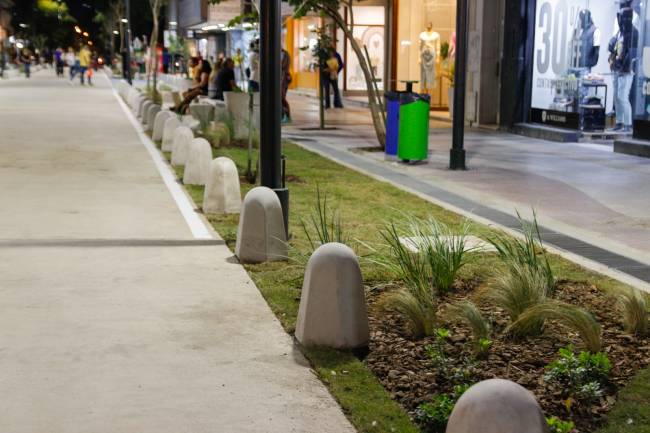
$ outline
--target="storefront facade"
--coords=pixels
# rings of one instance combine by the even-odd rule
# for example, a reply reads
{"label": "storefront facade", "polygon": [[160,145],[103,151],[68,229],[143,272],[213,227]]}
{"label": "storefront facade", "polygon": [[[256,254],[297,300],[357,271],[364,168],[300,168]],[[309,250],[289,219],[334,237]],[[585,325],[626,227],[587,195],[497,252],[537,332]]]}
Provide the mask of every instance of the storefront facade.
{"label": "storefront facade", "polygon": [[[648,82],[650,75],[650,59],[646,55],[646,24],[650,10],[645,3],[638,0],[522,0],[508,4],[505,26],[512,29],[515,36],[507,45],[503,55],[515,54],[518,61],[505,62],[502,80],[512,83],[513,91],[505,92],[501,112],[508,127],[520,123],[541,125],[560,134],[574,132],[573,137],[596,134],[609,138],[625,137],[634,133],[634,137],[650,139],[650,122]],[[506,108],[506,102],[516,109]],[[516,26],[524,29],[517,33]]]}

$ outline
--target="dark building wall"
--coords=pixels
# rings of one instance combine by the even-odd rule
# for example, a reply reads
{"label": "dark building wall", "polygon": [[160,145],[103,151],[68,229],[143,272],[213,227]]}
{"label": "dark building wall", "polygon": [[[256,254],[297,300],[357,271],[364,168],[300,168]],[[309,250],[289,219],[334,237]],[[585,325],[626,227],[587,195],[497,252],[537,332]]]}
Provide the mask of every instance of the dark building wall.
{"label": "dark building wall", "polygon": [[207,21],[207,0],[177,0],[178,4],[178,23],[181,28],[185,28],[191,26]]}
{"label": "dark building wall", "polygon": [[534,38],[536,0],[506,0],[504,15],[504,37],[501,80],[500,117],[501,127],[511,127],[517,123],[527,121],[531,98],[532,65]]}

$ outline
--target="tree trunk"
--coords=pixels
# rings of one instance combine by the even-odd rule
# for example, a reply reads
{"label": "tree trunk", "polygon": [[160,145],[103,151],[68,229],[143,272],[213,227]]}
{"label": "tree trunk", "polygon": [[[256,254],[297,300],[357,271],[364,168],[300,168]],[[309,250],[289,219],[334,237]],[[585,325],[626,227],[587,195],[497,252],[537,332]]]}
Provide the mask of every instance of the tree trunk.
{"label": "tree trunk", "polygon": [[368,95],[368,101],[374,128],[379,143],[382,149],[385,148],[386,134],[385,125],[380,110],[378,102],[379,96],[375,90],[374,84],[369,66],[363,53],[361,48],[348,27],[344,20],[338,12],[327,8],[325,12],[334,20],[344,33],[357,57],[360,66],[363,72],[367,87]]}
{"label": "tree trunk", "polygon": [[150,43],[151,45],[151,54],[153,57],[153,90],[154,102],[156,102],[157,90],[157,84],[158,62],[157,52],[158,32],[158,25],[159,27],[158,19],[158,15],[154,16],[154,21],[153,25],[154,29]]}

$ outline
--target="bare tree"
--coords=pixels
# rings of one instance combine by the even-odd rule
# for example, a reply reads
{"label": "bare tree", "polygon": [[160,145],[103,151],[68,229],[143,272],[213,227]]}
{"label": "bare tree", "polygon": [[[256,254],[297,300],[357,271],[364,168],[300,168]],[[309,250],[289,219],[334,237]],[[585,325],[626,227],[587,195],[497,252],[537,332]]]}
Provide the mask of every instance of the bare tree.
{"label": "bare tree", "polygon": [[[158,62],[157,50],[159,27],[159,20],[161,8],[166,4],[168,0],[149,0],[149,4],[151,8],[153,23],[153,27],[150,42],[150,56],[149,62],[153,64],[153,90],[154,100],[157,93],[157,84]],[[147,75],[147,87],[149,87],[149,78],[151,73]]]}

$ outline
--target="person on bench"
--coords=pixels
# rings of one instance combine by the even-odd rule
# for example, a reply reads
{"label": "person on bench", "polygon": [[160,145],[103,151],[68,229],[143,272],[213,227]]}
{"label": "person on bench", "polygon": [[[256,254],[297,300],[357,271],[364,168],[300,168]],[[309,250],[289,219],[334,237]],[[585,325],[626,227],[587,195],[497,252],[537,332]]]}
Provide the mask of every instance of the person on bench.
{"label": "person on bench", "polygon": [[195,77],[195,84],[182,94],[183,98],[180,104],[174,107],[173,111],[182,114],[186,112],[191,102],[200,95],[208,96],[209,79],[212,69],[208,61],[199,57],[191,59],[191,64],[192,68],[197,68],[197,74]]}

